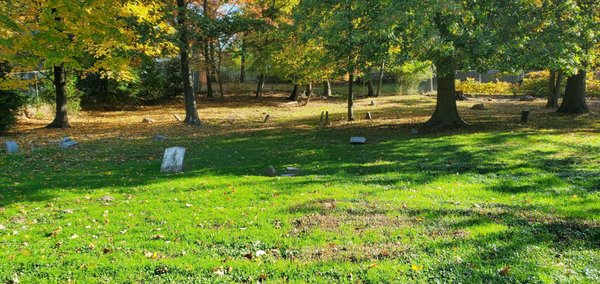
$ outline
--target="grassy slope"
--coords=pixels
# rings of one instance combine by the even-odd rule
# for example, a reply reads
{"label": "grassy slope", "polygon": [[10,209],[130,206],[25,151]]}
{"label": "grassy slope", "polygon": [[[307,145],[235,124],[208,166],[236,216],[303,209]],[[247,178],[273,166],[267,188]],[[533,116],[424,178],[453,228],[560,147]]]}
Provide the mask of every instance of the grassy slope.
{"label": "grassy slope", "polygon": [[[36,152],[25,151],[21,156],[0,156],[0,223],[8,228],[0,231],[0,281],[7,281],[16,274],[22,282],[64,282],[70,279],[80,282],[184,281],[239,282],[273,281],[308,282],[596,282],[600,281],[600,153],[597,114],[575,118],[550,115],[542,108],[543,102],[527,103],[534,111],[532,126],[524,127],[515,123],[523,103],[501,101],[487,102],[491,111],[476,112],[466,109],[475,102],[461,103],[461,113],[476,125],[461,131],[437,133],[424,130],[417,136],[408,134],[414,123],[423,121],[431,110],[431,99],[419,97],[394,97],[377,99],[377,107],[368,107],[369,100],[358,101],[357,112],[374,111],[376,121],[347,124],[339,120],[345,112],[341,101],[317,101],[301,109],[271,98],[259,103],[243,99],[205,105],[201,111],[207,125],[200,130],[181,126],[169,117],[179,106],[144,109],[138,112],[81,114],[74,122],[78,127],[66,132],[38,129],[42,122],[32,121],[22,125],[19,133],[11,136],[23,145],[70,135],[84,143],[65,152],[46,145]],[[176,145],[188,148],[185,173],[176,175],[158,174],[163,148]],[[306,175],[292,178],[260,176],[267,165],[301,167]],[[319,132],[315,126],[320,111],[330,110],[335,124]],[[369,145],[348,145],[350,135],[365,135],[369,140]],[[148,138],[159,132],[171,138],[162,144]],[[146,116],[158,119],[152,126],[138,123]],[[273,115],[272,123],[259,123],[264,112]],[[267,252],[266,256],[247,258],[261,249]],[[113,201],[100,200],[109,195]]]}

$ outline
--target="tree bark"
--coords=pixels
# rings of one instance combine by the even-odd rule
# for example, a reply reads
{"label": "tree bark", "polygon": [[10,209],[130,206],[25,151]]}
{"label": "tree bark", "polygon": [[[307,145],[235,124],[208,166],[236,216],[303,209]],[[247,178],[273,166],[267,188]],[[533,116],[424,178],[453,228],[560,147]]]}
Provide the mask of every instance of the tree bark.
{"label": "tree bark", "polygon": [[[205,59],[205,67],[207,83],[207,98],[213,98],[214,94],[212,86],[212,60],[210,44],[210,40],[208,36],[209,35],[205,35],[204,53]],[[208,0],[204,0],[203,5],[203,15],[206,19],[210,19],[210,16],[208,4]]]}
{"label": "tree bark", "polygon": [[575,114],[579,114],[588,113],[589,109],[586,103],[586,77],[587,73],[585,69],[580,69],[576,75],[570,76],[567,80],[564,99],[559,107],[556,112],[560,113]]}
{"label": "tree bark", "polygon": [[256,92],[256,98],[260,98],[262,91],[264,87],[265,76],[264,73],[261,73],[259,77],[259,80]]}
{"label": "tree bark", "polygon": [[331,84],[329,80],[326,80],[324,83],[323,96],[326,97],[330,97],[332,95]]}
{"label": "tree bark", "polygon": [[245,83],[246,81],[246,63],[245,44],[245,37],[242,38],[241,53],[241,57],[240,76],[240,83]]}
{"label": "tree bark", "polygon": [[187,13],[186,0],[177,0],[177,6],[179,10],[177,21],[179,26],[180,54],[181,72],[182,74],[184,91],[185,101],[186,116],[184,120],[184,124],[197,126],[201,124],[196,107],[196,102],[192,86],[192,78],[189,63],[189,43],[187,25]]}
{"label": "tree bark", "polygon": [[312,97],[313,93],[313,85],[314,84],[310,83],[306,85],[306,91],[307,99],[305,105],[306,107],[310,101]]}
{"label": "tree bark", "polygon": [[349,79],[348,98],[348,121],[354,121],[355,119],[353,109],[354,101],[353,103],[354,98],[353,87],[354,79],[354,75],[352,71],[349,75]]}
{"label": "tree bark", "polygon": [[212,86],[211,65],[210,61],[211,61],[210,57],[209,44],[207,43],[206,42],[204,47],[205,63],[206,80],[207,86],[207,97],[212,98],[214,97],[214,94]]}
{"label": "tree bark", "polygon": [[378,80],[377,91],[375,96],[377,97],[381,96],[383,79],[385,67],[385,61],[382,61],[382,63],[380,67],[379,77]]}
{"label": "tree bark", "polygon": [[556,109],[559,107],[558,102],[563,73],[561,72],[563,71],[557,71],[551,70],[550,73],[549,82],[548,86],[549,86],[548,100],[546,106],[547,108],[551,108]]}
{"label": "tree bark", "polygon": [[66,70],[63,64],[53,67],[54,78],[53,82],[55,87],[55,94],[56,110],[55,117],[52,123],[46,126],[46,128],[69,128],[70,126],[69,120],[67,112],[67,100],[66,77]]}
{"label": "tree bark", "polygon": [[291,101],[298,101],[299,99],[299,84],[295,84],[291,94],[290,95],[287,99]]}
{"label": "tree bark", "polygon": [[459,127],[467,125],[458,114],[455,93],[456,92],[455,85],[455,75],[452,60],[453,59],[447,58],[437,63],[436,64],[438,83],[437,101],[435,110],[431,118],[426,123],[426,125],[431,126],[454,127]]}
{"label": "tree bark", "polygon": [[375,95],[374,89],[374,85],[372,79],[369,74],[369,78],[367,84],[368,90],[367,97],[374,97]]}

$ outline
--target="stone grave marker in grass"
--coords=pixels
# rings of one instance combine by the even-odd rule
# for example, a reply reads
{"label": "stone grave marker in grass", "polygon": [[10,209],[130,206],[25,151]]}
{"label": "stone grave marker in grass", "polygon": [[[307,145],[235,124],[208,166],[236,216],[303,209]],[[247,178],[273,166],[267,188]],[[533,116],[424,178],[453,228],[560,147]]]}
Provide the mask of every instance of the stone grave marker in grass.
{"label": "stone grave marker in grass", "polygon": [[183,166],[186,149],[182,147],[172,147],[165,150],[161,167],[161,172],[165,173],[170,172],[178,173],[183,171]]}
{"label": "stone grave marker in grass", "polygon": [[18,144],[14,141],[6,141],[5,143],[6,153],[10,155],[14,154],[18,154],[19,150],[19,148]]}
{"label": "stone grave marker in grass", "polygon": [[366,144],[367,140],[365,137],[351,137],[350,142],[352,144]]}
{"label": "stone grave marker in grass", "polygon": [[79,143],[75,141],[68,137],[64,137],[64,138],[60,140],[59,145],[61,149],[65,150],[79,144]]}

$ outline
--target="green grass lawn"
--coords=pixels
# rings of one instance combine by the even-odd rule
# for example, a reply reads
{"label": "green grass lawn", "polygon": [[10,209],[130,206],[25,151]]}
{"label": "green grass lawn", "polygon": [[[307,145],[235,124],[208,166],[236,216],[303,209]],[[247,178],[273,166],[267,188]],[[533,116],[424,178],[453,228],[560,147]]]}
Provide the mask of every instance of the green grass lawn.
{"label": "green grass lawn", "polygon": [[[10,282],[15,276],[23,283],[43,282],[112,283],[147,282],[235,282],[407,283],[418,282],[496,283],[514,282],[547,283],[600,283],[600,139],[597,116],[577,118],[548,116],[550,127],[526,127],[500,122],[492,126],[484,124],[495,115],[487,114],[466,130],[436,133],[424,130],[418,135],[410,135],[410,128],[348,125],[321,130],[303,125],[301,116],[284,117],[272,127],[220,129],[216,124],[207,126],[216,131],[211,135],[202,135],[178,125],[180,135],[161,143],[132,136],[92,139],[66,152],[50,147],[16,156],[0,156],[0,224],[6,228],[0,231],[0,282]],[[181,174],[159,174],[160,160],[166,146],[186,146],[186,171]],[[291,165],[303,169],[302,177],[266,177],[261,174],[269,164],[281,169]],[[369,139],[368,145],[349,145],[351,135],[363,135]],[[431,112],[426,104],[413,106],[412,97],[399,102],[425,113]]]}

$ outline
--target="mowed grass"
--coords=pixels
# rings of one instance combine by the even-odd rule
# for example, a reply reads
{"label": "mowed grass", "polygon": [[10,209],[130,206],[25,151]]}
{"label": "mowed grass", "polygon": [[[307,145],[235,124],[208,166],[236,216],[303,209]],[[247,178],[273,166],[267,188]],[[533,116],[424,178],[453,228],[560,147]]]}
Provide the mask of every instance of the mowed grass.
{"label": "mowed grass", "polygon": [[[241,97],[229,97],[223,102],[201,100],[200,109],[205,125],[200,128],[182,126],[170,115],[181,112],[181,105],[159,106],[128,112],[84,112],[73,119],[75,128],[63,131],[40,129],[45,121],[24,121],[16,132],[2,138],[18,140],[23,150],[18,156],[0,156],[0,225],[0,282],[95,282],[114,283],[147,282],[297,283],[308,282],[335,283],[479,282],[592,283],[600,282],[600,125],[597,102],[590,102],[594,114],[577,117],[553,115],[543,108],[543,101],[526,103],[504,100],[483,101],[490,110],[473,111],[468,108],[479,101],[459,102],[460,111],[473,126],[461,130],[439,131],[419,127],[432,111],[434,99],[422,95],[376,98],[376,106],[369,106],[370,99],[357,100],[357,118],[362,118],[367,111],[373,112],[374,121],[345,122],[343,100],[313,100],[307,107],[292,106],[277,96],[257,100]],[[180,174],[160,174],[159,167],[165,147],[186,146],[185,172]],[[271,164],[281,171],[289,165],[302,169],[301,177],[265,177],[262,171]],[[53,140],[69,134],[82,144],[66,151],[58,150]],[[317,125],[323,110],[331,111],[332,125],[320,130]],[[531,108],[533,113],[530,125],[518,125],[521,109]],[[365,145],[349,145],[349,137],[355,135],[366,136],[369,142]],[[163,143],[152,140],[155,133],[170,137]],[[141,124],[143,116],[158,120],[153,124]],[[265,113],[272,115],[272,121],[262,123]],[[35,151],[29,150],[29,142],[40,148]],[[412,128],[419,129],[419,135],[411,135]]]}

